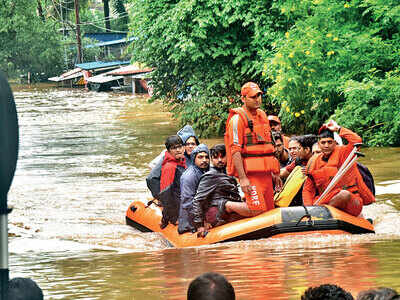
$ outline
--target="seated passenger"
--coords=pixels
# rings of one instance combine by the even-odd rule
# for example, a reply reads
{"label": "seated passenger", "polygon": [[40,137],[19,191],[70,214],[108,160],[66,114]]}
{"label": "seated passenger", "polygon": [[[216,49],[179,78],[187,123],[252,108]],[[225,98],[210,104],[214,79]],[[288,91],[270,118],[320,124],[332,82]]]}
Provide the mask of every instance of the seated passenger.
{"label": "seated passenger", "polygon": [[289,165],[281,169],[280,174],[281,178],[286,179],[298,165],[302,168],[295,171],[300,173],[298,174],[294,173],[288,180],[286,187],[286,183],[284,189],[290,189],[290,191],[284,192],[276,199],[276,201],[283,198],[287,198],[283,201],[281,200],[277,204],[282,207],[284,203],[284,206],[301,206],[303,202],[302,201],[302,189],[305,179],[305,167],[312,156],[312,145],[317,141],[317,137],[314,135],[306,135],[302,136],[298,136],[297,140],[300,146],[296,159],[292,161]]}
{"label": "seated passenger", "polygon": [[317,155],[321,153],[322,152],[320,147],[319,146],[318,142],[316,142],[312,147],[312,155]]}
{"label": "seated passenger", "polygon": [[298,137],[296,136],[292,136],[289,141],[288,150],[292,161],[296,159],[300,146],[299,142],[297,140]]}
{"label": "seated passenger", "polygon": [[[358,170],[362,177],[364,182],[373,194],[375,197],[375,191],[374,180],[372,175],[367,166],[364,165],[357,161],[357,166]],[[336,144],[340,146],[344,144],[343,143],[341,137],[336,133],[338,132],[334,132],[334,137]],[[319,146],[318,142],[313,145],[313,155],[321,153],[321,150]]]}
{"label": "seated passenger", "polygon": [[[148,187],[152,194],[155,199],[159,199],[159,195],[160,191],[159,186],[161,175],[161,171],[162,163],[164,159],[166,150],[163,150],[158,156],[149,163],[149,167],[151,168],[150,174],[146,178],[146,182]],[[180,129],[177,134],[182,140],[185,145],[184,153],[186,160],[186,166],[189,167],[192,163],[190,158],[190,154],[199,142],[195,134],[193,129],[189,124]]]}
{"label": "seated passenger", "polygon": [[[225,144],[218,144],[210,149],[211,159],[213,166],[200,179],[196,194],[193,200],[193,206],[191,212],[193,223],[198,233],[203,236],[207,229],[214,227],[226,220],[218,220],[217,216],[218,212],[218,206],[228,200],[241,202],[241,198],[239,192],[236,179],[234,177],[226,175],[226,168],[227,162]],[[226,217],[221,215],[220,218]]]}
{"label": "seated passenger", "polygon": [[[193,129],[190,125],[185,125],[184,127],[180,129],[177,133],[178,136],[180,136],[185,146],[185,154],[186,162],[188,163],[190,156],[190,155],[193,150],[199,143],[199,141]],[[151,169],[153,169],[159,164],[160,166],[164,158],[165,152],[167,150],[163,150],[161,153],[148,164]]]}
{"label": "seated passenger", "polygon": [[297,158],[290,163],[290,164],[280,170],[280,176],[283,178],[287,178],[296,166],[301,166],[305,169],[306,164],[307,165],[308,161],[312,156],[312,148],[316,141],[317,141],[317,137],[315,135],[309,134],[311,135],[306,135],[297,137],[297,142],[300,144],[299,149],[297,154]]}
{"label": "seated passenger", "polygon": [[279,160],[280,166],[280,168],[283,168],[288,165],[291,161],[291,157],[288,151],[284,146],[283,141],[281,134],[277,132],[273,132],[272,135],[273,140],[275,145],[274,146],[275,148],[274,153],[275,157]]}
{"label": "seated passenger", "polygon": [[162,163],[160,183],[160,188],[159,199],[163,208],[162,213],[161,229],[165,228],[169,223],[176,224],[179,212],[180,196],[180,179],[186,167],[184,153],[184,148],[183,143],[180,137],[176,135],[174,135],[167,138],[165,144],[167,151]]}
{"label": "seated passenger", "polygon": [[[310,159],[306,168],[306,172],[307,178],[303,190],[303,199],[304,205],[311,205],[315,204],[339,169],[353,149],[355,144],[362,142],[361,138],[355,133],[346,128],[340,127],[335,121],[330,121],[329,123],[322,126],[319,132],[319,143],[322,153]],[[365,184],[355,164],[347,171],[333,188],[318,205],[328,204],[346,212],[354,216],[358,216],[361,212],[364,204],[369,204],[375,201],[374,196]],[[333,132],[338,132],[340,136],[348,141],[348,144],[344,146],[339,146],[335,143]]]}
{"label": "seated passenger", "polygon": [[289,146],[289,140],[290,138],[286,136],[282,133],[282,129],[281,122],[278,116],[273,115],[269,115],[268,118],[272,133],[273,132],[277,132],[281,134],[284,147],[287,149]]}
{"label": "seated passenger", "polygon": [[179,217],[178,232],[181,234],[185,232],[195,231],[192,221],[190,217],[190,212],[192,208],[193,202],[200,179],[203,174],[209,170],[210,159],[209,156],[209,151],[208,147],[204,144],[199,144],[191,153],[191,158],[194,164],[187,168],[183,174],[180,180],[181,192],[180,204]]}
{"label": "seated passenger", "polygon": [[191,166],[194,162],[191,159],[191,154],[194,149],[200,144],[198,139],[191,125],[186,125],[176,133],[178,134],[176,135],[180,136],[185,146],[185,155],[187,167]]}

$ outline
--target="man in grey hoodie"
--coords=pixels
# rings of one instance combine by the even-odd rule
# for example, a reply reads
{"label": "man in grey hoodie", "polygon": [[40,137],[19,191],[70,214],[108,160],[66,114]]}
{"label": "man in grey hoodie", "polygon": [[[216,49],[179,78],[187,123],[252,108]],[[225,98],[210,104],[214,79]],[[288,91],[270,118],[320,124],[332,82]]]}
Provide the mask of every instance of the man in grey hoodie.
{"label": "man in grey hoodie", "polygon": [[204,144],[200,144],[191,152],[191,157],[193,164],[189,167],[186,170],[182,175],[180,180],[181,194],[181,198],[179,215],[178,222],[178,232],[181,234],[185,232],[194,232],[196,231],[190,216],[190,212],[192,208],[193,204],[193,199],[196,193],[200,178],[203,174],[209,170],[210,159],[208,147]]}

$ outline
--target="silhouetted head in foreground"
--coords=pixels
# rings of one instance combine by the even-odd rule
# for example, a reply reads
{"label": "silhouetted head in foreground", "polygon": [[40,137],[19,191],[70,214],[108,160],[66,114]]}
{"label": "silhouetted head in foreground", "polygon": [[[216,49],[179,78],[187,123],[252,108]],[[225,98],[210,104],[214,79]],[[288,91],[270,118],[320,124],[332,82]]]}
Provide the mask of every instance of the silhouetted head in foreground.
{"label": "silhouetted head in foreground", "polygon": [[17,278],[10,279],[8,287],[7,300],[43,300],[43,293],[39,286],[32,280],[28,278]]}
{"label": "silhouetted head in foreground", "polygon": [[227,280],[223,275],[217,273],[209,272],[201,275],[196,278],[190,283],[187,294],[187,300],[235,300],[235,293],[232,285]]}
{"label": "silhouetted head in foreground", "polygon": [[352,295],[351,294],[340,287],[336,285],[330,284],[324,284],[317,287],[309,287],[301,297],[301,300],[336,300],[334,299],[341,300],[352,300],[354,299]]}
{"label": "silhouetted head in foreground", "polygon": [[365,290],[367,291],[361,291],[358,296],[356,300],[398,300],[400,299],[400,295],[394,290],[390,288],[380,287],[380,288]]}

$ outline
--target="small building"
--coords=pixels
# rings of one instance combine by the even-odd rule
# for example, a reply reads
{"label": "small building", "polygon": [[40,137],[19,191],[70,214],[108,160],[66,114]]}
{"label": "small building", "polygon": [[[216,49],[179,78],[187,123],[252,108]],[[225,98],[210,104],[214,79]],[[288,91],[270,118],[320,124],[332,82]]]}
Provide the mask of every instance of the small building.
{"label": "small building", "polygon": [[48,78],[48,80],[56,82],[63,86],[84,86],[90,89],[97,90],[97,91],[104,90],[109,90],[113,86],[119,86],[123,80],[122,76],[118,77],[108,76],[107,72],[120,68],[121,66],[128,65],[131,61],[119,61],[107,62],[98,61],[94,62],[90,62],[86,63],[76,64],[76,68],[60,75],[55,77]]}
{"label": "small building", "polygon": [[64,73],[59,76],[48,78],[49,81],[57,82],[60,85],[64,87],[67,86],[71,87],[76,86],[82,86],[85,84],[83,80],[83,73],[81,68],[75,68]]}
{"label": "small building", "polygon": [[117,77],[108,75],[110,71],[117,69],[124,65],[128,65],[131,61],[120,61],[106,62],[98,61],[96,62],[92,62],[86,63],[76,64],[76,66],[82,69],[84,75],[85,83],[88,89],[98,91],[105,91],[110,90],[111,87],[115,86],[119,86],[122,81],[123,77],[121,76]]}
{"label": "small building", "polygon": [[155,69],[151,68],[147,68],[132,64],[132,65],[125,66],[115,70],[108,72],[109,75],[116,77],[123,76],[123,85],[119,87],[113,87],[112,89],[116,91],[121,90],[131,92],[134,94],[148,94],[152,97],[152,91],[153,89],[151,85],[151,72]]}
{"label": "small building", "polygon": [[112,55],[118,59],[122,57],[125,50],[128,44],[132,42],[135,39],[132,37],[127,38],[127,35],[123,33],[87,33],[83,36],[89,38],[99,41],[97,43],[86,45],[85,48],[89,48],[100,47],[102,51],[102,57],[106,57]]}

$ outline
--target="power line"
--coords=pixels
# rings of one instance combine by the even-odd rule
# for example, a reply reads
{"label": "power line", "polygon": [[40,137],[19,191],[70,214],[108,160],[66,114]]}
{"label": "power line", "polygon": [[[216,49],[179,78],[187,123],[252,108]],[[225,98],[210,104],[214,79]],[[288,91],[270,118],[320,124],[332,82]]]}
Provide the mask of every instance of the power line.
{"label": "power line", "polygon": [[97,21],[85,22],[81,22],[80,25],[91,25],[95,23],[102,23],[106,21],[107,20],[116,20],[124,18],[129,15],[127,14],[129,13],[124,13],[126,14],[119,15],[115,17],[111,17],[95,20]]}
{"label": "power line", "polygon": [[108,29],[104,27],[99,26],[94,24],[89,24],[97,28],[102,29],[109,32],[122,33],[129,33],[129,31],[120,31],[116,30]]}
{"label": "power line", "polygon": [[[102,29],[110,31],[123,33],[127,33],[127,31],[121,31],[109,30],[106,28],[95,25],[95,23],[102,23],[108,20],[113,20],[113,21],[127,17],[129,15],[127,12],[122,14],[118,14],[117,16],[99,19],[95,21],[85,22],[80,22],[76,25],[82,25],[84,26],[91,25],[100,29]],[[64,19],[60,14],[60,11],[57,10],[56,4],[57,0],[52,0],[54,8],[61,19],[61,23],[63,24],[67,24],[72,27],[77,27],[73,24]],[[61,6],[61,1],[58,1],[59,5],[60,6],[72,11],[75,9],[71,9],[62,5]],[[72,3],[73,0],[70,2]]]}

